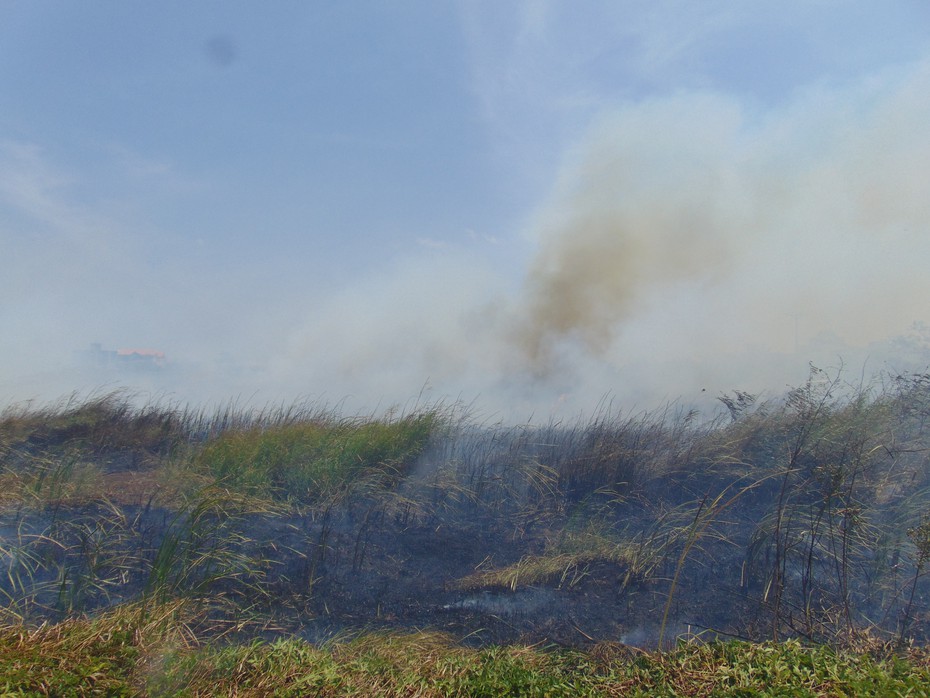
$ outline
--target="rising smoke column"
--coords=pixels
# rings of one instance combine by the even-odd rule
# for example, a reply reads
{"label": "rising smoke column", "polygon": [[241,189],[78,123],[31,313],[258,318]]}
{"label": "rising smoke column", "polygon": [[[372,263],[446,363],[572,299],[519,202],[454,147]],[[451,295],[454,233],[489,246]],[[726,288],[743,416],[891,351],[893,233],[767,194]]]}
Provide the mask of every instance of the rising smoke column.
{"label": "rising smoke column", "polygon": [[537,252],[530,261],[511,341],[537,375],[547,375],[585,362],[608,363],[693,360],[724,381],[737,354],[792,353],[794,324],[800,327],[800,348],[819,332],[831,333],[859,347],[904,331],[916,320],[925,319],[930,283],[924,264],[930,257],[930,180],[924,175],[930,151],[930,66],[918,64],[843,87],[816,86],[778,107],[764,108],[718,94],[689,92],[627,105],[601,118],[565,164],[551,200],[533,223]]}
{"label": "rising smoke column", "polygon": [[603,120],[573,159],[557,189],[556,203],[541,216],[539,249],[527,272],[525,307],[514,338],[537,373],[550,371],[558,345],[566,340],[578,342],[586,351],[601,355],[611,343],[616,329],[651,292],[687,279],[713,279],[723,274],[731,262],[736,235],[748,222],[745,197],[739,177],[741,113],[736,104],[719,97],[682,95],[676,100],[659,102]]}
{"label": "rising smoke column", "polygon": [[[687,92],[628,104],[603,114],[566,158],[551,193],[526,225],[535,247],[518,279],[505,278],[479,254],[435,251],[412,257],[338,294],[308,299],[305,321],[285,340],[275,368],[282,383],[306,385],[329,395],[373,396],[383,404],[402,402],[427,383],[437,396],[460,397],[503,414],[515,405],[518,417],[549,414],[554,409],[589,410],[607,394],[641,408],[707,390],[707,396],[734,389],[781,391],[804,380],[810,355],[805,348],[819,331],[831,332],[866,352],[868,343],[905,332],[915,320],[926,319],[930,284],[930,180],[924,175],[930,151],[930,68],[919,65],[901,69],[891,78],[807,91],[778,107],[762,107],[719,93]],[[830,347],[825,360],[837,360]]]}

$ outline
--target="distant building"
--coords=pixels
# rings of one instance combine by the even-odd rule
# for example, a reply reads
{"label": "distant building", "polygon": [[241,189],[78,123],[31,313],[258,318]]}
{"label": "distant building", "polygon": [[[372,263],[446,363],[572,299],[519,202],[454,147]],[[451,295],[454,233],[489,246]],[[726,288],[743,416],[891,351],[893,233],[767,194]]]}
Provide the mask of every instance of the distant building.
{"label": "distant building", "polygon": [[118,364],[136,367],[145,367],[160,368],[164,366],[166,358],[164,353],[160,351],[148,349],[120,349],[116,351],[116,359]]}
{"label": "distant building", "polygon": [[75,357],[79,363],[88,366],[103,368],[109,367],[115,365],[117,352],[103,349],[101,343],[92,343],[88,350],[75,351]]}
{"label": "distant building", "polygon": [[123,370],[157,370],[163,368],[166,363],[166,356],[164,352],[151,349],[129,349],[105,350],[100,343],[92,343],[89,349],[76,352],[76,356],[79,362],[87,366],[97,368]]}

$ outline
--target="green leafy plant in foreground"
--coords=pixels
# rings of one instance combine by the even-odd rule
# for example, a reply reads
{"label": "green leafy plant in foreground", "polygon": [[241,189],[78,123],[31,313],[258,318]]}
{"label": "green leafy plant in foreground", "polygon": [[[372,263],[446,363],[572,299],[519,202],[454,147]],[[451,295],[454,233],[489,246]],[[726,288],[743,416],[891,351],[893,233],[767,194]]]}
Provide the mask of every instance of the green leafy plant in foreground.
{"label": "green leafy plant in foreground", "polygon": [[316,647],[296,638],[235,644],[202,644],[191,629],[197,621],[186,604],[175,603],[144,608],[133,604],[114,609],[93,620],[79,619],[33,628],[17,625],[0,626],[0,695],[222,696],[499,696],[851,696],[930,695],[930,657],[923,651],[894,654],[886,647],[875,647],[872,652],[839,651],[823,646],[805,646],[798,642],[684,644],[668,652],[641,652],[613,643],[602,643],[582,651],[518,645],[469,649],[457,644],[451,636],[439,632],[369,633]]}

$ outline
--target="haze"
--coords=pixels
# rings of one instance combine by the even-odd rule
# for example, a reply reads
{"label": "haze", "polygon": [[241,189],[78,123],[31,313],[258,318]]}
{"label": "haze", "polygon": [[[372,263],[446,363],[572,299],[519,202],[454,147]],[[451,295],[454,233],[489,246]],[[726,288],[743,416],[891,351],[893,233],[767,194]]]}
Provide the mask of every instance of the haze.
{"label": "haze", "polygon": [[[442,2],[157,2],[7,2],[0,5],[0,400],[9,403],[121,386],[195,405],[226,400],[261,403],[313,398],[371,410],[419,399],[467,401],[482,413],[518,419],[590,411],[607,398],[629,408],[705,400],[731,389],[778,392],[804,379],[808,363],[851,366],[855,371],[924,369],[930,253],[930,5],[921,0],[882,2]],[[139,371],[87,364],[94,342],[105,350],[146,349],[165,353],[160,366]]]}

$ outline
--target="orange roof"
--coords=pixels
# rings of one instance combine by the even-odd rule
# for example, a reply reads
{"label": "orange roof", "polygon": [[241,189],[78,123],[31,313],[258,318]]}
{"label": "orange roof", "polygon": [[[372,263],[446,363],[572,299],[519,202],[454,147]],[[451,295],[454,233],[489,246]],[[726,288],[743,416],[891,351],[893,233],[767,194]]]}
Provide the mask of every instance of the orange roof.
{"label": "orange roof", "polygon": [[156,358],[165,358],[164,352],[148,349],[117,349],[117,355],[124,356],[137,355],[144,356],[148,356]]}

